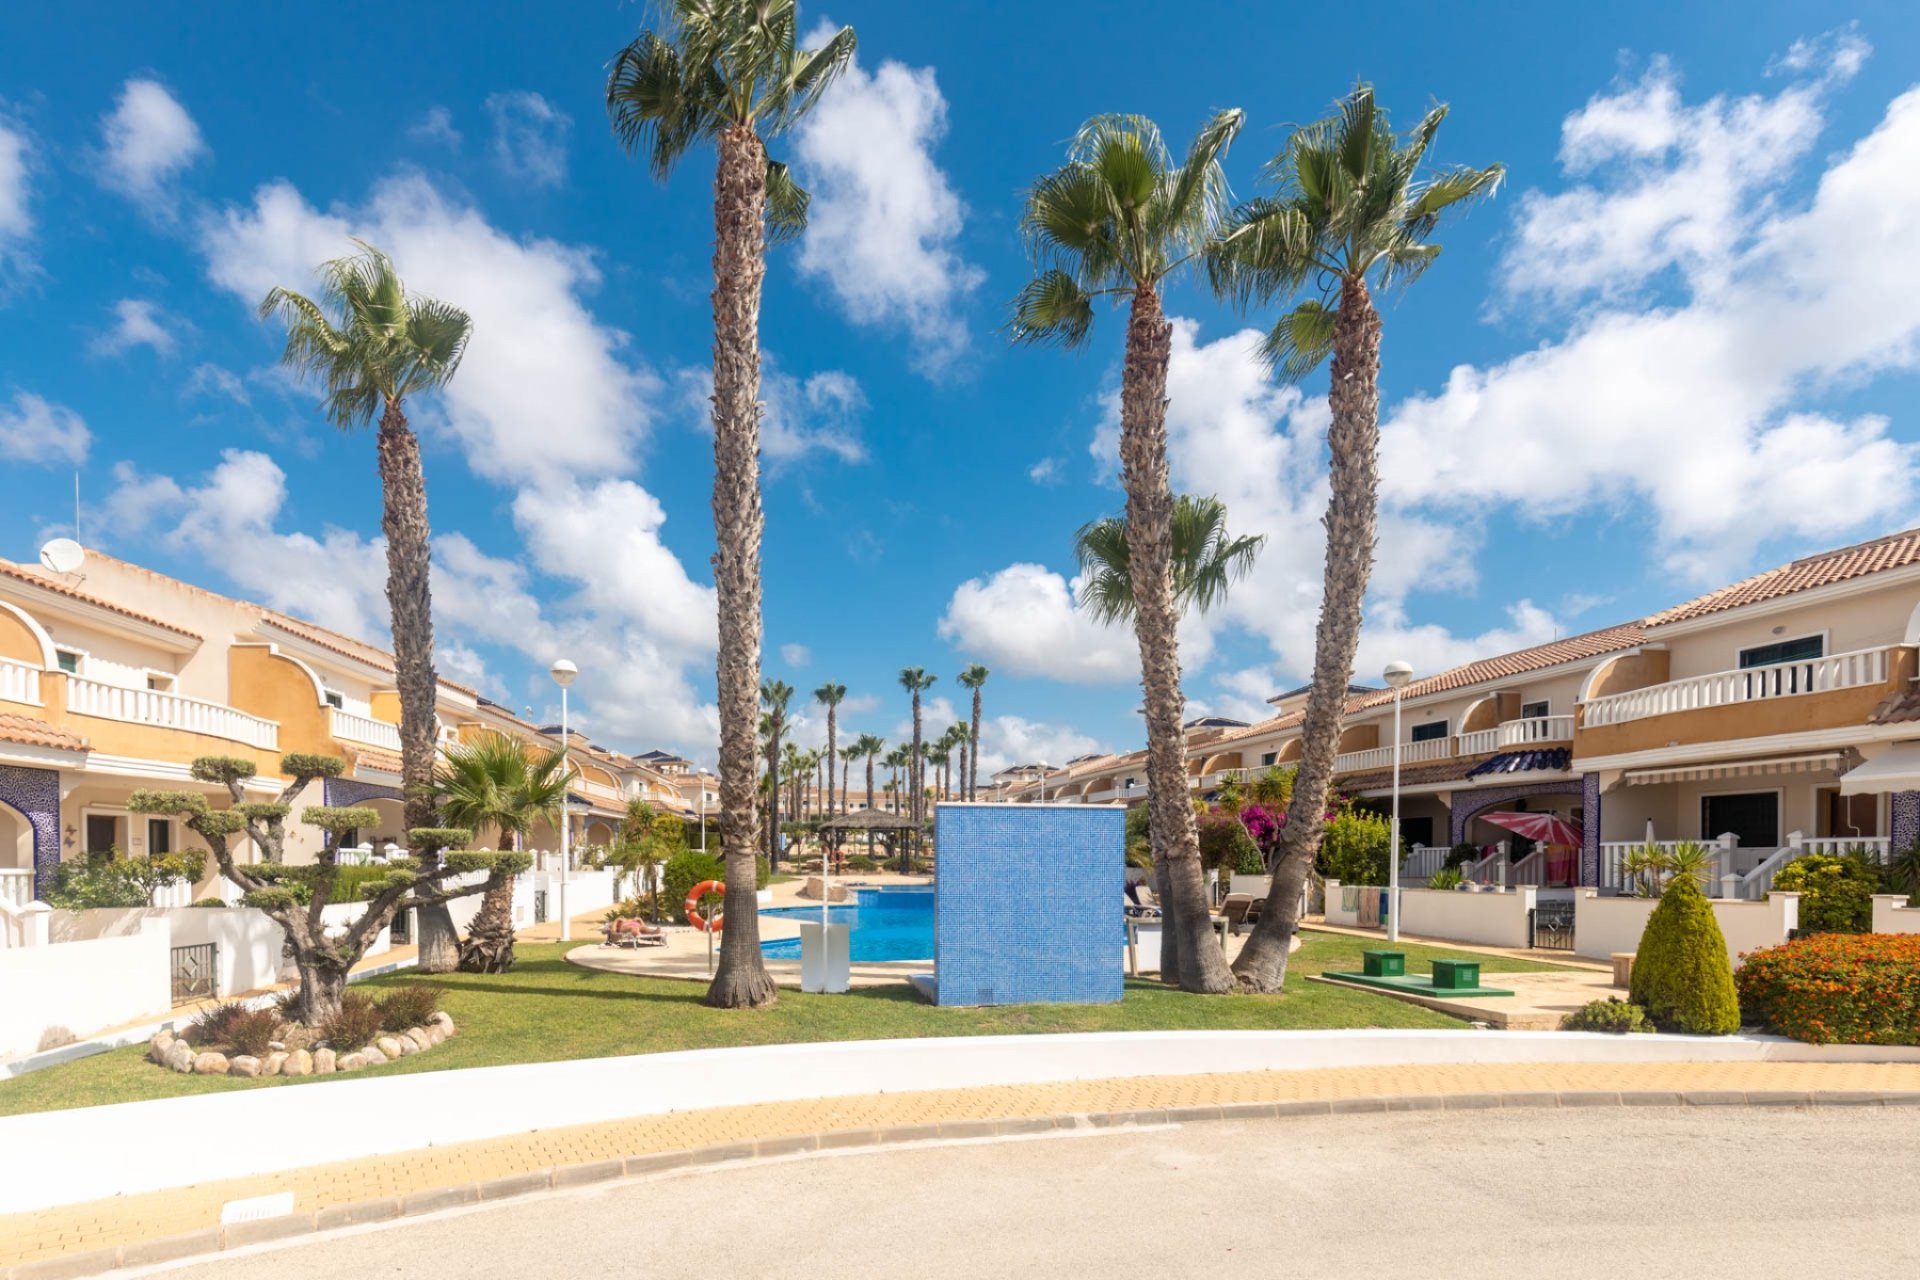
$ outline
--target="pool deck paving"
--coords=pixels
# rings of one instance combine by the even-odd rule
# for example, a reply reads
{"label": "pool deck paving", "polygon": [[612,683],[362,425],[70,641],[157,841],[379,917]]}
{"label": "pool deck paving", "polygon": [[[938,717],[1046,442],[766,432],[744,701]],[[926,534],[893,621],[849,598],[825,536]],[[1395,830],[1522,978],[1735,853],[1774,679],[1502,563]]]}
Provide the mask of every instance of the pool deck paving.
{"label": "pool deck paving", "polygon": [[[652,1176],[734,1161],[900,1143],[978,1140],[1094,1128],[1371,1112],[1621,1106],[1920,1106],[1920,1064],[1747,1062],[1428,1064],[1111,1079],[803,1100],[663,1114],[461,1143],[0,1217],[0,1280],[44,1280],[207,1254],[261,1242],[601,1181]],[[231,1200],[291,1192],[292,1214],[222,1227],[221,1208]]]}

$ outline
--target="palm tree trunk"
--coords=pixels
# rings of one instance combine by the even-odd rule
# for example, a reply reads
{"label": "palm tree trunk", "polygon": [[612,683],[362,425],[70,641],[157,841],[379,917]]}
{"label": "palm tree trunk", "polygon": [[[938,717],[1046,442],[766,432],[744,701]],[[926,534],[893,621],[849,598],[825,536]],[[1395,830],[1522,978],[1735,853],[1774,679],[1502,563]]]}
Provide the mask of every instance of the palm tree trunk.
{"label": "palm tree trunk", "polygon": [[1363,278],[1344,279],[1335,330],[1331,372],[1330,477],[1323,604],[1317,631],[1315,661],[1302,731],[1302,753],[1276,859],[1276,870],[1266,908],[1233,967],[1242,983],[1256,992],[1280,992],[1284,985],[1291,940],[1297,929],[1300,899],[1323,837],[1323,821],[1362,619],[1362,606],[1372,566],[1376,527],[1380,321]]}
{"label": "palm tree trunk", "polygon": [[979,756],[980,729],[982,712],[982,694],[978,685],[973,689],[972,706],[971,731],[972,762],[967,785],[967,800],[972,801],[977,798],[977,776]]}
{"label": "palm tree trunk", "polygon": [[764,263],[765,150],[751,126],[733,126],[719,135],[715,194],[713,398],[715,554],[713,560],[718,607],[717,697],[721,734],[719,754],[726,921],[708,1002],[718,1007],[743,1008],[770,1005],[777,991],[764,965],[757,924],[755,765],[762,632],[760,550],[764,521],[758,478],[760,365],[758,322]]}
{"label": "palm tree trunk", "polygon": [[769,784],[768,789],[768,825],[764,852],[769,862],[770,869],[777,869],[777,847],[780,816],[782,779],[779,768],[779,750],[782,724],[780,714],[776,712],[773,719],[767,758]]}
{"label": "palm tree trunk", "polygon": [[826,800],[825,815],[831,817],[835,811],[834,807],[832,766],[837,756],[837,707],[830,705],[827,741],[827,754],[824,761],[826,784]]}
{"label": "palm tree trunk", "polygon": [[[459,967],[464,972],[504,973],[510,970],[514,962],[515,933],[512,920],[514,880],[510,878],[500,886],[488,889],[483,895],[481,905],[469,926],[467,938],[460,948]],[[519,840],[503,830],[498,837],[498,845],[518,848]]]}
{"label": "palm tree trunk", "polygon": [[922,713],[920,692],[917,686],[912,693],[912,717],[913,725],[912,754],[907,763],[908,783],[911,791],[910,812],[914,823],[910,839],[902,841],[898,865],[899,873],[904,874],[909,871],[912,851],[918,846],[922,807],[922,790],[920,782],[924,762],[921,754],[922,742]]}
{"label": "palm tree trunk", "polygon": [[1171,574],[1173,496],[1168,477],[1165,419],[1171,331],[1154,288],[1143,284],[1133,294],[1123,375],[1121,453],[1126,500],[1128,551],[1142,668],[1147,729],[1150,824],[1156,859],[1164,859],[1170,898],[1166,911],[1183,945],[1178,951],[1181,989],[1215,994],[1233,989],[1234,980],[1219,949],[1212,945],[1194,815],[1188,796],[1182,723],[1184,710],[1176,630],[1179,618]]}
{"label": "palm tree trunk", "polygon": [[[430,536],[425,485],[418,442],[398,401],[386,404],[377,433],[378,468],[383,489],[383,529],[387,542],[387,585],[397,690],[401,707],[400,727],[405,825],[408,831],[439,826],[433,798],[436,680],[434,671],[430,570]],[[418,970],[423,973],[452,973],[459,964],[458,941],[447,905],[438,903],[418,910]],[[439,853],[414,849],[424,868],[440,864]]]}

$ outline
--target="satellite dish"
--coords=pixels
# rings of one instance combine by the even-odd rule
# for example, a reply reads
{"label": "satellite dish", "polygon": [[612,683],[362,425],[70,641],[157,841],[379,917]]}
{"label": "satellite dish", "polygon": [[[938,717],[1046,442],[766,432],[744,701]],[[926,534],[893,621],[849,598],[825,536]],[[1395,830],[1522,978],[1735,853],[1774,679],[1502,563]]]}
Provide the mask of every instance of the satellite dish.
{"label": "satellite dish", "polygon": [[79,543],[69,538],[56,538],[45,544],[40,551],[40,562],[50,571],[61,574],[73,573],[79,569],[84,561],[85,551]]}

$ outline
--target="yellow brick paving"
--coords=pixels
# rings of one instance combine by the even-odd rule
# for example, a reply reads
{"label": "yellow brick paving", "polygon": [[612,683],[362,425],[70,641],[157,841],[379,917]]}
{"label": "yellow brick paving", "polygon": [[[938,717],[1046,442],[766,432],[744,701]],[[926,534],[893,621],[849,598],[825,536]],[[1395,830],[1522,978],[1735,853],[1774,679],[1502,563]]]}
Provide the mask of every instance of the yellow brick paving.
{"label": "yellow brick paving", "polygon": [[556,1129],[210,1183],[0,1218],[0,1267],[185,1233],[216,1225],[225,1201],[292,1190],[298,1213],[600,1160],[799,1135],[926,1124],[1249,1103],[1393,1096],[1525,1092],[1731,1091],[1844,1092],[1920,1091],[1920,1064],[1673,1063],[1426,1065],[1093,1080],[1041,1085],[912,1092],[719,1108]]}

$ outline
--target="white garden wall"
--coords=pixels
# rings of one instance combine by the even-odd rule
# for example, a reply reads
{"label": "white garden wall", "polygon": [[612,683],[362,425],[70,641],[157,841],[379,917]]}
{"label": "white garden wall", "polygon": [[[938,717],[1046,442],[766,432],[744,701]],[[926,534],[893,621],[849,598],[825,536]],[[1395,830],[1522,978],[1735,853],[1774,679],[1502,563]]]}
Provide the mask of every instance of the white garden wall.
{"label": "white garden wall", "polygon": [[1401,889],[1400,930],[1402,934],[1499,947],[1525,948],[1530,945],[1528,912],[1536,906],[1536,891],[1530,887],[1503,892]]}
{"label": "white garden wall", "polygon": [[171,947],[215,944],[219,994],[223,997],[268,987],[295,975],[283,958],[284,934],[280,926],[262,911],[246,908],[183,908],[168,909],[110,908],[53,912],[51,934],[55,943],[127,936],[138,932],[149,922],[162,921],[171,937]]}
{"label": "white garden wall", "polygon": [[[1647,921],[1658,901],[1652,898],[1604,897],[1589,890],[1576,895],[1575,954],[1604,961],[1614,953],[1636,953]],[[1799,894],[1774,892],[1762,901],[1709,900],[1725,939],[1730,960],[1738,968],[1741,954],[1763,947],[1782,945],[1797,926]]]}
{"label": "white garden wall", "polygon": [[1920,934],[1920,907],[1908,906],[1908,895],[1902,894],[1874,895],[1872,909],[1872,932],[1891,934]]}
{"label": "white garden wall", "polygon": [[49,945],[0,949],[0,1063],[65,1044],[110,1027],[168,1010],[171,1003],[169,968],[170,933],[165,918],[144,921],[141,930],[122,936]]}

